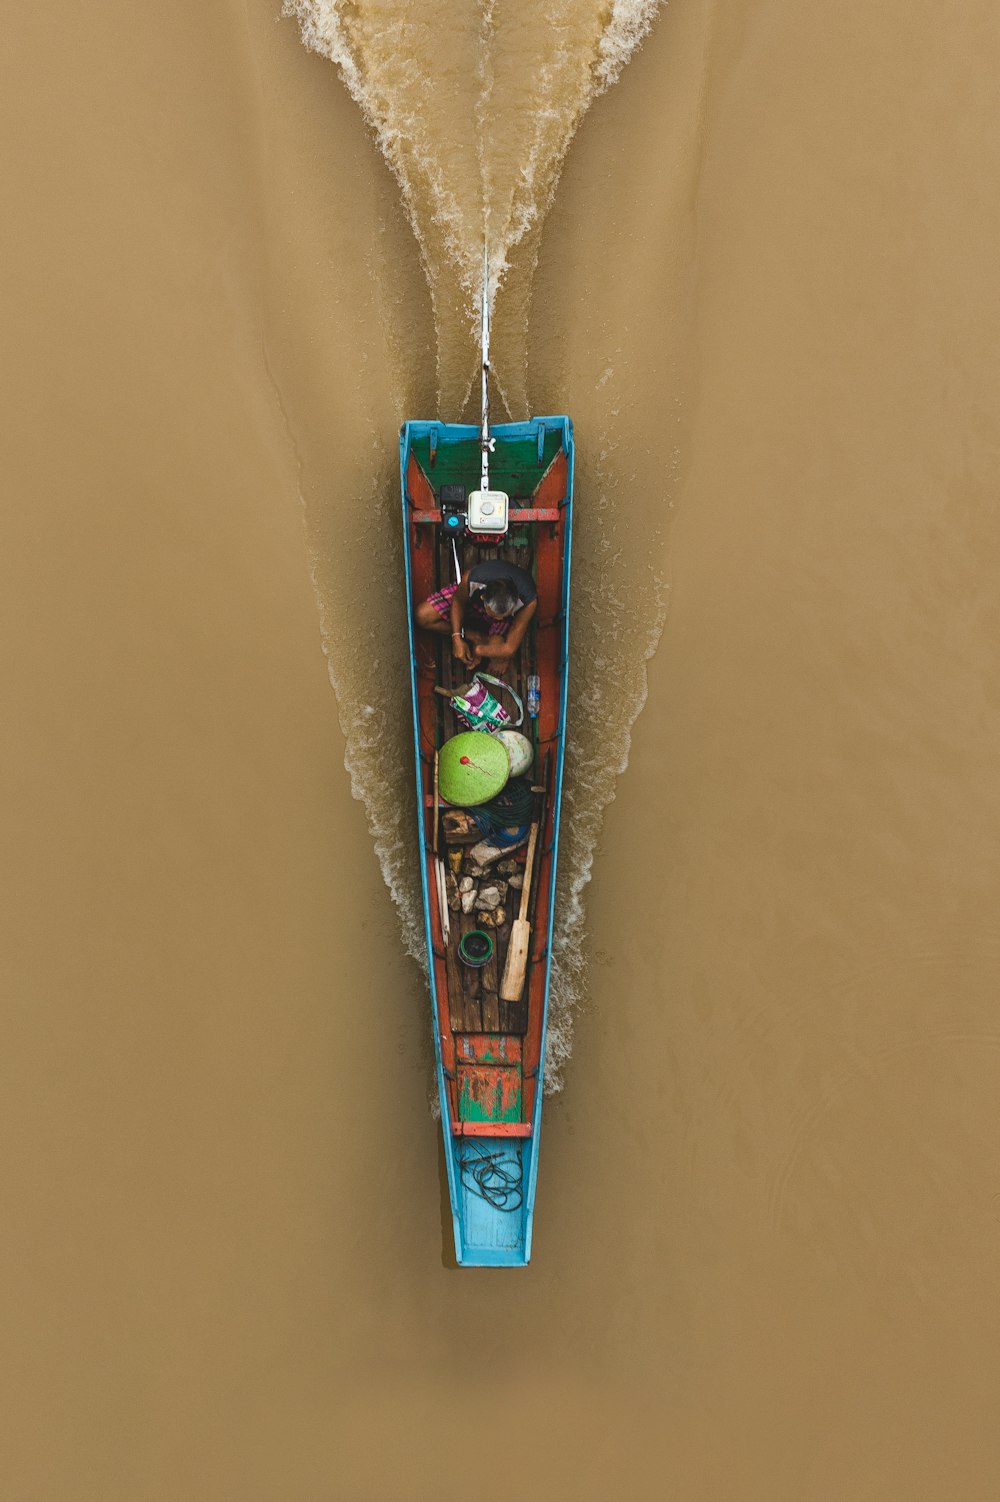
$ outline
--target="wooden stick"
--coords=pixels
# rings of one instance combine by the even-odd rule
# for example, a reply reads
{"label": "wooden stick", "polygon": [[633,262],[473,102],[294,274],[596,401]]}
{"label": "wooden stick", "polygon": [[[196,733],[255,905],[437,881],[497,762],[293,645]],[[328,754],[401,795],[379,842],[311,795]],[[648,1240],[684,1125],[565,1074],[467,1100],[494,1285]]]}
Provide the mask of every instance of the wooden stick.
{"label": "wooden stick", "polygon": [[446,877],[443,863],[439,857],[434,862],[443,942],[446,950],[450,942],[450,917],[447,899]]}
{"label": "wooden stick", "polygon": [[506,1002],[516,1002],[520,1000],[524,987],[530,944],[531,926],[527,919],[533,867],[539,832],[539,822],[535,821],[531,827],[522,888],[519,915],[512,925],[500,994],[501,999]]}
{"label": "wooden stick", "polygon": [[[531,913],[531,921],[525,922],[518,943],[523,941],[526,951],[523,967],[525,976],[531,949],[531,933],[538,893],[536,889],[532,903],[533,860],[528,859],[525,866],[519,918],[526,919]],[[535,822],[539,841],[544,842],[546,823],[546,801],[551,769],[551,752],[546,750],[542,772],[542,787],[531,790],[536,793]],[[521,977],[519,994],[510,1001],[520,1002],[524,984],[524,976]],[[533,851],[529,843],[529,858],[538,854],[537,844]],[[508,958],[512,950],[508,946]],[[517,980],[512,977],[512,986]]]}
{"label": "wooden stick", "polygon": [[526,921],[529,902],[533,867],[540,827],[539,821],[535,821],[531,828],[525,866],[524,876],[519,913],[517,921]]}
{"label": "wooden stick", "polygon": [[432,835],[432,847],[435,857],[438,853],[439,846],[438,837],[439,815],[439,752],[436,747],[434,759],[433,794]]}

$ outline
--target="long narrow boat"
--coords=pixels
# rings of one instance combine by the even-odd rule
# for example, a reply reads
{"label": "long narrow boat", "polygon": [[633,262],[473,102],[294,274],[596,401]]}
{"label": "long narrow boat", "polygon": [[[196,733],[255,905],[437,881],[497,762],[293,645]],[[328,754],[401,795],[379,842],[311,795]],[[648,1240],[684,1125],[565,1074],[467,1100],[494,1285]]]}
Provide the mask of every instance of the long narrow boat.
{"label": "long narrow boat", "polygon": [[[530,1258],[538,1161],[566,715],[571,530],[574,453],[572,423],[563,415],[489,427],[487,402],[488,324],[484,308],[483,426],[409,421],[400,430],[400,461],[409,616],[418,827],[437,1076],[456,1257],[465,1266],[524,1266]],[[535,617],[506,672],[506,682],[526,701],[529,675],[538,676],[538,711],[521,726],[532,741],[535,838],[523,841],[483,875],[467,843],[449,838],[437,774],[441,749],[462,727],[449,700],[470,675],[452,656],[450,638],[419,629],[413,616],[418,605],[456,575],[489,558],[515,564],[532,574],[539,594]],[[492,486],[509,499],[507,532],[501,536],[470,535],[463,522],[470,498]],[[518,1000],[503,1000],[512,933],[516,934],[522,901],[530,929],[526,974]],[[479,967],[463,962],[462,937],[499,916],[502,921],[487,931],[495,946],[492,956]],[[505,896],[500,909],[464,912],[459,885],[482,896],[491,885]]]}

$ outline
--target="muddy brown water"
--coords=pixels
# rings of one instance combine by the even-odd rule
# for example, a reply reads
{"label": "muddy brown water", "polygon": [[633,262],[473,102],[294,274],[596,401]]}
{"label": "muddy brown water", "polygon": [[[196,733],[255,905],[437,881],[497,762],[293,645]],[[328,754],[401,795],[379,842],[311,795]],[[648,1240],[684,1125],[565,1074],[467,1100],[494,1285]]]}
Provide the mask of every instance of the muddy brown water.
{"label": "muddy brown water", "polygon": [[[423,124],[431,162],[461,160],[455,124],[477,98],[494,225],[510,225],[525,112],[540,105],[514,64],[560,38],[543,78],[554,113],[526,227],[497,298],[498,375],[509,410],[571,411],[579,440],[574,747],[565,871],[560,1051],[546,1114],[533,1263],[524,1275],[453,1270],[444,1239],[426,995],[414,949],[407,782],[391,707],[401,660],[393,462],[398,421],[464,404],[467,299],[448,284],[448,236],[418,249],[421,178],[409,202],[333,63],[303,46],[295,20],[256,3],[72,6],[11,12],[3,110],[4,846],[2,920],[3,1494],[14,1502],[381,1502],[385,1499],[672,1497],[688,1502],[992,1502],[1000,1490],[1000,1130],[1000,774],[998,118],[1000,27],[984,0],[947,14],[923,0],[881,5],[673,0],[603,94],[590,62],[606,13],[566,1],[547,32],[519,2],[491,7],[494,93],[484,95],[482,9],[457,7]],[[345,9],[374,89],[386,26],[433,13],[361,4]]]}

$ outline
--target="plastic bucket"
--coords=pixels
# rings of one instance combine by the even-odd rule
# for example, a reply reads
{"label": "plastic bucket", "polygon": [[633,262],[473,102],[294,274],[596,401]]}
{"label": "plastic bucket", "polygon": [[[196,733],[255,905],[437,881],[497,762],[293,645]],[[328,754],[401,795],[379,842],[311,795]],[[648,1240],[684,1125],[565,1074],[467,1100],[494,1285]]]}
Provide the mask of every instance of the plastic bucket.
{"label": "plastic bucket", "polygon": [[492,937],[483,930],[475,929],[463,935],[459,944],[459,956],[464,963],[473,968],[479,968],[486,964],[493,955],[494,945]]}

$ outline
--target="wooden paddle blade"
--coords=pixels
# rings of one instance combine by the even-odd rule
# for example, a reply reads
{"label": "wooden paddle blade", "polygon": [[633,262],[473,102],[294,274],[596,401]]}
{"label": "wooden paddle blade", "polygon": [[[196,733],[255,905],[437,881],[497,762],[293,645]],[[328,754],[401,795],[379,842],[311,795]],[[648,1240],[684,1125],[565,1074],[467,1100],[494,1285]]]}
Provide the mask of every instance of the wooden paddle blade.
{"label": "wooden paddle blade", "polygon": [[524,986],[529,952],[531,925],[527,920],[519,918],[512,923],[503,977],[500,990],[500,999],[506,1002],[518,1002],[521,998]]}

